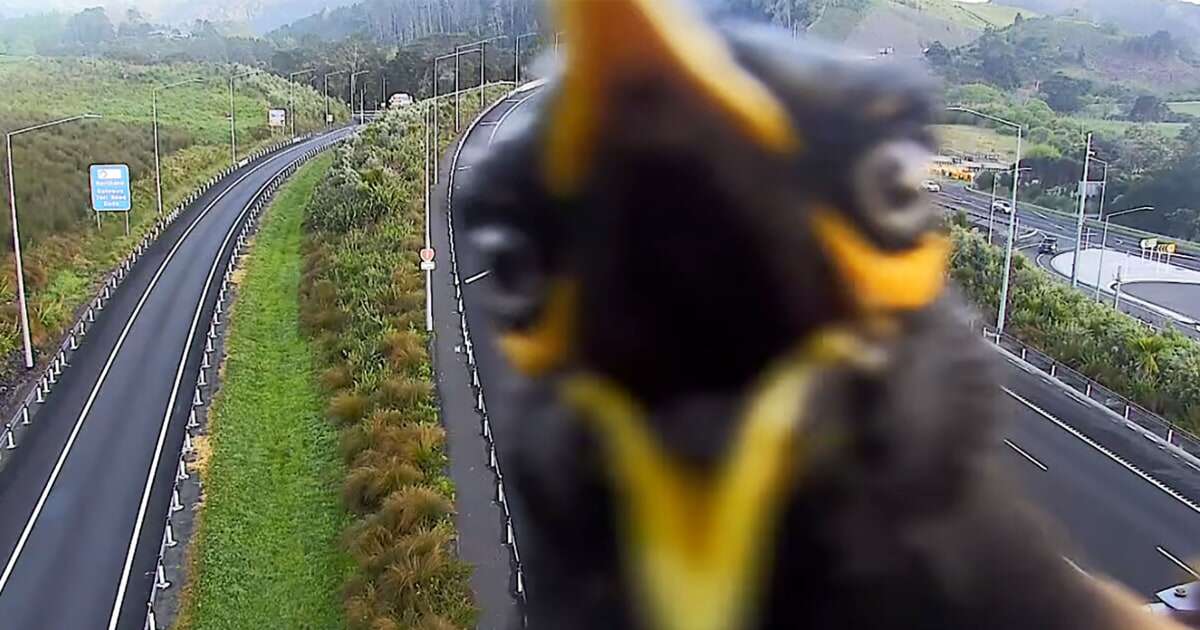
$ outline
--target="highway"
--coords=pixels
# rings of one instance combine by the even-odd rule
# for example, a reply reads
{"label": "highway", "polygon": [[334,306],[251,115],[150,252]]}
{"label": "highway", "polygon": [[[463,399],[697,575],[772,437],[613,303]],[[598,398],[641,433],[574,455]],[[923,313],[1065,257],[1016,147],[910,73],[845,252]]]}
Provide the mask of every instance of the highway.
{"label": "highway", "polygon": [[230,260],[234,238],[250,204],[272,177],[306,153],[344,138],[353,130],[343,129],[292,146],[236,170],[183,212],[136,263],[99,317],[19,447],[10,457],[0,475],[0,628],[27,630],[142,630],[165,518],[205,339],[223,273]]}
{"label": "highway", "polygon": [[[1122,292],[1125,297],[1132,296],[1186,315],[1188,319],[1175,319],[1128,299],[1123,299],[1120,306],[1122,311],[1144,322],[1150,323],[1159,328],[1170,328],[1196,339],[1200,338],[1200,285],[1172,284],[1165,288],[1149,281],[1123,284]],[[1066,253],[1075,248],[1076,223],[1073,218],[1020,205],[1017,213],[1020,232],[1025,233],[1027,228],[1037,232],[1033,237],[1018,239],[1018,248],[1037,264],[1051,273],[1063,277],[1049,263],[1050,256],[1036,253],[1043,234],[1058,237],[1059,251]],[[944,207],[961,210],[968,213],[974,224],[985,229],[989,218],[990,196],[970,191],[958,184],[946,184],[934,199]],[[1110,231],[1107,241],[1109,251],[1119,251],[1134,255],[1141,255],[1139,240]],[[1002,246],[1007,236],[1007,215],[997,211],[993,217],[993,242]],[[1182,268],[1200,271],[1200,259],[1189,255],[1176,255],[1171,258],[1171,264]],[[1092,225],[1092,219],[1085,229],[1085,247],[1097,247],[1103,234]],[[1106,289],[1102,291],[1111,305],[1113,292]],[[1082,290],[1093,291],[1092,286],[1082,283]]]}
{"label": "highway", "polygon": [[[1005,474],[1060,527],[1067,542],[1062,549],[1064,556],[1089,573],[1109,575],[1148,600],[1156,590],[1193,579],[1177,562],[1200,557],[1200,509],[1193,503],[1200,498],[1200,474],[1163,453],[1144,438],[1120,425],[1107,412],[1080,401],[1044,376],[1029,373],[997,354],[1002,380],[997,386],[1006,422],[996,441],[995,453]],[[461,287],[483,391],[488,394],[488,412],[503,467],[516,439],[523,439],[517,405],[511,394],[523,384],[494,348],[494,334],[479,298],[490,280],[469,240],[456,240],[460,277],[474,279]],[[522,115],[530,112],[526,95],[508,99],[489,112],[467,138],[460,158],[447,167],[466,177],[488,146],[516,128]],[[479,458],[473,467],[477,474],[485,458],[476,415],[468,418],[447,416],[447,422],[462,425],[450,428],[452,458],[462,453]],[[521,498],[509,493],[517,539],[521,540]],[[443,281],[434,285],[447,304],[454,296],[454,286]],[[438,322],[438,330],[453,335],[453,345],[463,341],[452,323]],[[471,478],[461,471],[454,476],[457,483],[486,484],[483,476]],[[469,491],[474,496],[487,496],[491,488],[481,486]],[[537,598],[540,585],[526,584],[528,597]],[[485,555],[478,549],[496,545],[493,539],[477,545],[474,553]],[[458,463],[465,470],[473,464]],[[1047,228],[1056,221],[1046,218]],[[464,549],[473,541],[463,540]]]}

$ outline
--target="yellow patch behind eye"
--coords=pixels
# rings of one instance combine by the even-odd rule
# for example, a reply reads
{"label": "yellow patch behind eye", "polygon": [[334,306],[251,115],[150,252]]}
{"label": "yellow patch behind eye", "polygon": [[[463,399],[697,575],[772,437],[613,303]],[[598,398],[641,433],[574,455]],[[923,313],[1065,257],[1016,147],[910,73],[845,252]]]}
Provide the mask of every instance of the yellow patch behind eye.
{"label": "yellow patch behind eye", "polygon": [[561,365],[569,354],[576,323],[578,286],[572,281],[558,279],[552,285],[540,316],[528,330],[512,331],[501,334],[496,344],[518,371],[529,376],[539,376]]}
{"label": "yellow patch behind eye", "polygon": [[829,209],[815,211],[812,220],[815,231],[830,257],[832,264],[849,287],[850,292],[860,307],[867,311],[890,310],[913,310],[928,305],[940,295],[946,283],[946,268],[951,245],[945,237],[931,233],[922,237],[914,248],[896,253],[881,250],[871,243],[841,215]]}

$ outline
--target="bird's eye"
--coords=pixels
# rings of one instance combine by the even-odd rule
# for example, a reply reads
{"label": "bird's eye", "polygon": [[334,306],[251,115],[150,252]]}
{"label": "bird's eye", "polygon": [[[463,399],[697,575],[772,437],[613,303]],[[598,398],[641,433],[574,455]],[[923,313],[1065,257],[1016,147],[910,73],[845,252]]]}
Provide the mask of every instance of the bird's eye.
{"label": "bird's eye", "polygon": [[484,269],[488,274],[490,309],[503,325],[514,328],[522,327],[535,317],[543,301],[546,284],[545,271],[535,248],[528,236],[518,230],[507,227],[491,226],[473,230],[472,240],[482,256]]}
{"label": "bird's eye", "polygon": [[929,202],[922,196],[921,185],[931,154],[926,146],[911,140],[895,140],[878,145],[859,161],[853,172],[854,184],[858,202],[867,223],[890,242],[909,242],[932,227],[935,214]]}

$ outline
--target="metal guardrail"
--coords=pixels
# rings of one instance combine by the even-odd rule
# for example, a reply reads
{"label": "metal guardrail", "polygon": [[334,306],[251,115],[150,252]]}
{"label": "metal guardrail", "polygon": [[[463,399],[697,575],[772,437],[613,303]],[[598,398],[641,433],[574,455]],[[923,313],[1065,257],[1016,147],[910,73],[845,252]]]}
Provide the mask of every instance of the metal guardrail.
{"label": "metal guardrail", "polygon": [[172,515],[186,508],[181,500],[180,483],[189,479],[188,458],[194,453],[193,432],[201,428],[200,418],[211,403],[211,397],[204,396],[204,391],[214,383],[216,373],[210,378],[205,375],[219,369],[219,358],[214,357],[222,316],[228,306],[233,271],[239,266],[240,258],[246,254],[251,237],[257,228],[259,219],[283,181],[294,173],[302,164],[341,141],[335,140],[306,151],[296,160],[275,175],[251,200],[251,209],[244,220],[235,242],[232,255],[223,275],[212,318],[205,340],[201,365],[193,393],[183,444],[174,476],[170,504],[168,509],[154,573],[154,581],[147,602],[144,630],[160,630],[159,619],[161,612],[156,610],[158,594],[172,586],[164,563],[168,550],[178,545]]}
{"label": "metal guardrail", "polygon": [[170,212],[158,218],[129,254],[119,262],[115,269],[104,277],[102,286],[65,335],[35,385],[22,399],[15,413],[0,429],[0,470],[2,466],[5,452],[15,450],[23,433],[32,426],[37,412],[44,405],[63,372],[69,365],[70,358],[95,324],[97,314],[101,311],[141,257],[190,205],[199,199],[215,185],[242,165],[256,161],[307,137],[282,141],[254,151],[236,166],[227,166],[190,193]]}
{"label": "metal guardrail", "polygon": [[1032,346],[1006,333],[997,336],[994,328],[984,325],[979,328],[985,338],[1080,394],[1104,407],[1159,439],[1166,446],[1175,448],[1196,460],[1200,460],[1200,438],[1167,419],[1143,407],[1088,377]]}
{"label": "metal guardrail", "polygon": [[504,537],[502,542],[509,547],[511,554],[510,560],[513,577],[511,588],[521,603],[525,602],[526,595],[524,572],[515,531],[512,512],[510,508],[505,487],[505,480],[497,454],[496,445],[477,363],[462,290],[464,284],[459,271],[452,206],[455,174],[458,160],[469,136],[480,123],[485,115],[500,103],[521,92],[522,88],[518,87],[502,96],[481,111],[463,133],[458,142],[447,188],[446,207],[451,276],[454,284],[456,310],[460,320],[459,326],[471,379],[471,386],[476,393],[475,407],[480,417],[480,434],[486,443],[488,454],[487,466],[494,472],[496,479],[496,491],[495,500],[504,513]]}

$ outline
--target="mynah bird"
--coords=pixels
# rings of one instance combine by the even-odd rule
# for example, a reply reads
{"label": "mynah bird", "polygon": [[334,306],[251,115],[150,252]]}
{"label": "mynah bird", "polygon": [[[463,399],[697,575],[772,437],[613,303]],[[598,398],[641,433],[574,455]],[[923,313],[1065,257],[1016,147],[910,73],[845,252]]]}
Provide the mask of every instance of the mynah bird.
{"label": "mynah bird", "polygon": [[683,630],[1056,629],[1168,628],[1116,588],[1084,575],[1064,560],[1052,529],[1008,488],[992,459],[999,405],[992,353],[968,327],[946,275],[949,246],[937,211],[919,189],[935,146],[929,127],[937,110],[936,85],[917,70],[854,56],[762,26],[713,24],[675,0],[556,0],[550,8],[567,41],[561,70],[522,112],[518,132],[493,146],[459,195],[464,229],[490,269],[487,306],[502,354],[528,379],[515,432],[503,455],[508,480],[524,500],[520,533],[530,628]]}

